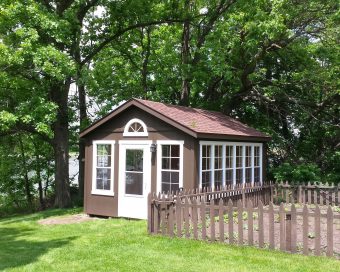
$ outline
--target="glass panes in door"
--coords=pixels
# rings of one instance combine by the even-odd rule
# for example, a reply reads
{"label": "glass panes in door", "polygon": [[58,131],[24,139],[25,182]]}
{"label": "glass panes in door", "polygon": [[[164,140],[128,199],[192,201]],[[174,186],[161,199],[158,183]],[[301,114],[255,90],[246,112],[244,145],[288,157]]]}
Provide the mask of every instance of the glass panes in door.
{"label": "glass panes in door", "polygon": [[141,149],[126,149],[125,178],[125,194],[142,195],[143,195],[143,150]]}

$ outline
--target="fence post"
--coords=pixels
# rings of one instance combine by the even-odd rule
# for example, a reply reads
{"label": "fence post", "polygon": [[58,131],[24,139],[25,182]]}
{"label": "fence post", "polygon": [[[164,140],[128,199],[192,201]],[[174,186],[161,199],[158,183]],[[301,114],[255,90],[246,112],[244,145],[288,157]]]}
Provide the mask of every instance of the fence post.
{"label": "fence post", "polygon": [[299,184],[298,189],[298,196],[297,199],[298,197],[297,203],[302,203],[302,188],[301,184]]}
{"label": "fence post", "polygon": [[253,204],[251,200],[249,201],[248,202],[247,214],[248,216],[248,243],[249,245],[253,245]]}
{"label": "fence post", "polygon": [[263,248],[264,244],[264,232],[263,215],[263,205],[262,201],[260,201],[258,207],[258,220],[259,238],[259,247],[262,248]]}
{"label": "fence post", "polygon": [[180,237],[182,236],[182,217],[181,212],[182,214],[182,209],[181,207],[182,205],[180,196],[179,195],[176,199],[176,216],[177,232],[177,236]]}
{"label": "fence post", "polygon": [[147,203],[148,208],[147,212],[148,212],[147,216],[148,220],[147,223],[148,232],[150,235],[153,231],[153,227],[152,229],[153,223],[152,225],[153,221],[152,210],[152,206],[151,191],[148,195],[147,201],[148,205]]}
{"label": "fence post", "polygon": [[185,230],[185,234],[186,238],[189,238],[190,236],[190,230],[189,213],[189,198],[187,197],[185,197],[184,206],[184,218]]}
{"label": "fence post", "polygon": [[210,209],[210,231],[211,237],[210,237],[212,242],[215,241],[215,220],[214,215],[215,211],[214,206],[214,199],[212,199],[211,198],[209,207]]}
{"label": "fence post", "polygon": [[238,215],[238,243],[239,245],[243,245],[243,203],[242,205],[241,200],[239,200],[238,203],[237,207]]}
{"label": "fence post", "polygon": [[327,210],[327,252],[327,256],[333,256],[333,212],[331,206],[329,206]]}
{"label": "fence post", "polygon": [[269,215],[268,213],[269,221],[269,247],[270,249],[274,249],[275,248],[274,233],[274,209],[273,204],[274,203],[270,202],[269,207]]}
{"label": "fence post", "polygon": [[167,222],[166,221],[166,210],[165,195],[163,194],[162,196],[160,208],[159,213],[160,211],[161,218],[160,216],[161,220],[160,221],[161,225],[161,229],[162,235],[165,235],[166,233]]}
{"label": "fence post", "polygon": [[308,214],[308,209],[306,203],[303,208],[303,254],[308,255],[308,225],[309,221]]}
{"label": "fence post", "polygon": [[296,228],[297,222],[297,217],[295,204],[293,204],[291,208],[291,252],[294,253],[295,253],[297,249],[296,244],[297,246],[297,232]]}
{"label": "fence post", "polygon": [[228,230],[229,240],[229,244],[233,244],[234,243],[233,230],[233,204],[231,199],[229,199],[228,204]]}
{"label": "fence post", "polygon": [[204,201],[201,201],[200,211],[201,213],[202,229],[202,239],[205,240],[206,238],[206,203],[204,199],[202,200]]}
{"label": "fence post", "polygon": [[192,217],[193,227],[194,239],[198,239],[198,230],[197,226],[198,222],[198,212],[197,199],[195,198],[193,198],[192,203]]}
{"label": "fence post", "polygon": [[222,197],[219,201],[219,241],[222,242],[224,241],[224,216],[223,218],[224,210],[223,202]]}
{"label": "fence post", "polygon": [[284,204],[281,202],[279,210],[280,228],[280,250],[284,251],[285,249],[285,216]]}
{"label": "fence post", "polygon": [[286,223],[286,249],[287,251],[291,251],[291,221],[292,217],[291,212],[290,213],[286,213],[286,219],[285,217]]}
{"label": "fence post", "polygon": [[321,214],[320,209],[318,205],[316,205],[315,212],[315,255],[318,256],[321,254],[321,247],[320,249],[321,243],[320,245],[321,231],[320,220]]}
{"label": "fence post", "polygon": [[[272,202],[273,204],[274,200],[274,184],[271,184],[270,187],[270,202]],[[263,203],[266,205],[267,205],[267,203]]]}
{"label": "fence post", "polygon": [[311,196],[311,184],[312,183],[308,182],[307,187],[307,194],[308,200],[307,200],[309,205],[313,204],[312,203]]}

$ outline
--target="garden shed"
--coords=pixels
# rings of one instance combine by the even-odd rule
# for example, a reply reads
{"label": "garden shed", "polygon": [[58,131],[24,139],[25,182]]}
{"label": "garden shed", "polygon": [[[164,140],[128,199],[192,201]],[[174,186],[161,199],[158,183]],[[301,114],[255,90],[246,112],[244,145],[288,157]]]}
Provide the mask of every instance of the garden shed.
{"label": "garden shed", "polygon": [[210,187],[214,188],[232,184],[263,182],[265,178],[266,152],[266,144],[270,137],[222,113],[137,99],[131,99],[120,106],[81,132],[80,136],[86,142],[85,162],[84,210],[87,214],[117,217],[122,217],[147,219],[147,197],[150,192],[162,192],[175,191],[182,188],[187,189]]}

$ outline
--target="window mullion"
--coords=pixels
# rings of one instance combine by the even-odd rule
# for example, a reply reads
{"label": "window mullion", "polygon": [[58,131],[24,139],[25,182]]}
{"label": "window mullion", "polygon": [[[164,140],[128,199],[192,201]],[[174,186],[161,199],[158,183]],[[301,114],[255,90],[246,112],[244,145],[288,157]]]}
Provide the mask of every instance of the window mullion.
{"label": "window mullion", "polygon": [[251,176],[251,182],[253,186],[254,184],[255,179],[254,176],[254,145],[252,145],[251,148],[251,169],[252,167]]}
{"label": "window mullion", "polygon": [[212,188],[214,187],[215,165],[215,159],[214,161],[215,156],[214,151],[215,153],[215,145],[211,145],[210,152],[211,167],[210,168],[211,173],[210,186]]}
{"label": "window mullion", "polygon": [[236,182],[236,144],[234,144],[233,147],[233,161],[232,159],[233,167],[232,165],[233,169],[233,185],[235,188]]}
{"label": "window mullion", "polygon": [[199,187],[202,188],[202,167],[203,167],[202,163],[203,159],[202,154],[203,156],[202,151],[202,146],[204,146],[200,143],[200,157],[199,172]]}
{"label": "window mullion", "polygon": [[245,171],[246,173],[245,169],[246,165],[245,164],[245,157],[246,151],[245,153],[246,145],[242,145],[242,183],[245,184]]}
{"label": "window mullion", "polygon": [[260,159],[259,157],[260,176],[260,184],[262,185],[263,180],[262,176],[263,177],[262,173],[263,169],[262,170],[263,166],[263,159],[262,161],[263,155],[263,147],[262,144],[259,148],[259,153]]}
{"label": "window mullion", "polygon": [[222,187],[224,187],[226,183],[226,146],[224,143],[222,146]]}

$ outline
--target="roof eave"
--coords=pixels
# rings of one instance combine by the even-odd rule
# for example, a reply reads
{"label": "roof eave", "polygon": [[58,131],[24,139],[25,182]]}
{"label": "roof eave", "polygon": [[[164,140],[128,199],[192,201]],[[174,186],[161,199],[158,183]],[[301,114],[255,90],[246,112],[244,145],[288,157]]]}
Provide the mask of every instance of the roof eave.
{"label": "roof eave", "polygon": [[198,133],[197,136],[200,139],[207,139],[222,140],[226,140],[245,141],[249,141],[264,142],[268,142],[272,139],[271,138],[270,136],[262,135],[264,136],[238,135],[219,134],[205,133]]}

